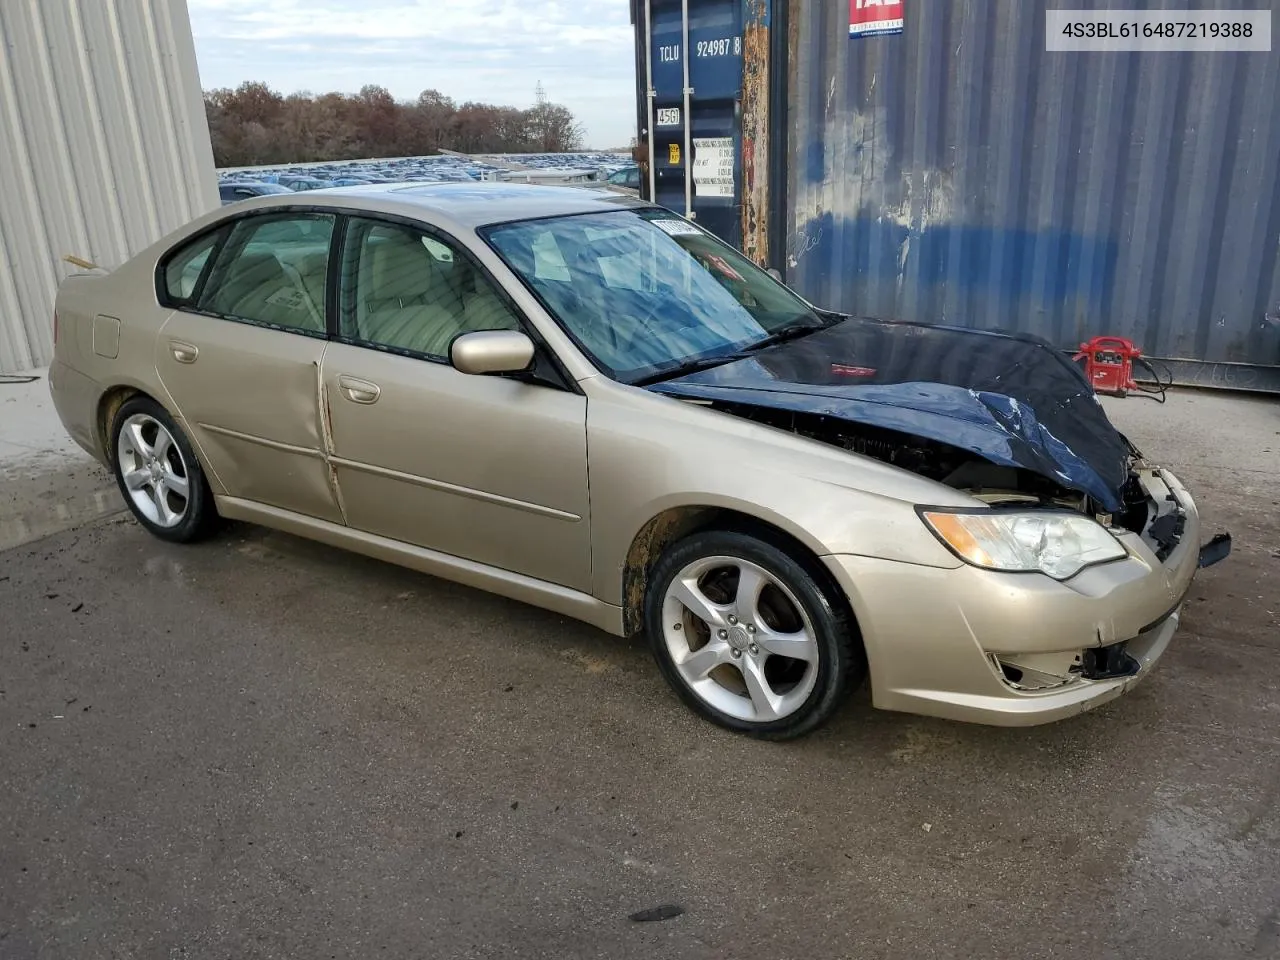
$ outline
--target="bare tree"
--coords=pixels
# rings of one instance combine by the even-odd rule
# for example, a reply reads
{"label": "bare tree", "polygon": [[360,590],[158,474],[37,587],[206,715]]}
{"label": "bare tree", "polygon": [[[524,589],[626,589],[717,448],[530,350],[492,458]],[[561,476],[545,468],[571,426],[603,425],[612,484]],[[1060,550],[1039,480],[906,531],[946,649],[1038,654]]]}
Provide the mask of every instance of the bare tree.
{"label": "bare tree", "polygon": [[479,153],[514,152],[562,152],[582,149],[583,129],[567,108],[540,100],[533,108],[523,110],[475,102],[459,105],[436,90],[424,90],[415,101],[396,101],[384,87],[367,85],[354,95],[300,92],[283,97],[263,83],[247,82],[236,88],[206,91],[205,104],[216,163],[221,167],[389,156],[431,155],[445,149]]}
{"label": "bare tree", "polygon": [[560,105],[542,102],[527,112],[529,129],[535,150],[542,152],[568,152],[582,149],[584,130],[568,109]]}

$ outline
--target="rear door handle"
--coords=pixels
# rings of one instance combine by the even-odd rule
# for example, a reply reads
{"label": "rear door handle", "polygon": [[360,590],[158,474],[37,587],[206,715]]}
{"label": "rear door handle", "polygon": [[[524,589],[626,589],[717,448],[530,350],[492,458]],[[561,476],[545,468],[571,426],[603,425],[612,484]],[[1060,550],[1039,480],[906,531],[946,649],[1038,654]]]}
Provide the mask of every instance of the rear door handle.
{"label": "rear door handle", "polygon": [[178,363],[190,364],[195,362],[198,356],[198,348],[194,345],[181,341],[175,340],[171,340],[170,345],[173,357]]}
{"label": "rear door handle", "polygon": [[343,395],[350,401],[361,404],[373,404],[378,400],[381,391],[379,386],[371,382],[343,375],[338,378],[339,388]]}

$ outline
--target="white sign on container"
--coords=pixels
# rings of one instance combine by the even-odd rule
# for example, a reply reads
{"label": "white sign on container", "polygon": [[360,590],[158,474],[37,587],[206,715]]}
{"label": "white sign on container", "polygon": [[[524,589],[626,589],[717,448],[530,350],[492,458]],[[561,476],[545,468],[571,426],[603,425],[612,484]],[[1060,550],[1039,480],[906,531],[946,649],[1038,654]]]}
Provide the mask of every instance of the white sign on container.
{"label": "white sign on container", "polygon": [[732,137],[718,138],[697,138],[693,139],[694,155],[692,165],[692,174],[696,196],[734,198],[734,142]]}

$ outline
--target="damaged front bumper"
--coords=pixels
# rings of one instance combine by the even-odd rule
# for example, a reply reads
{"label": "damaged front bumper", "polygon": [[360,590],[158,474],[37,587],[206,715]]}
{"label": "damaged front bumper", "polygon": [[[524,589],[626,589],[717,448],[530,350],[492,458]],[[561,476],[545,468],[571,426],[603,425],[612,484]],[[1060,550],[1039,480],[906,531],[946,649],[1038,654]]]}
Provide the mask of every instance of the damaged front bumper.
{"label": "damaged front bumper", "polygon": [[1200,549],[1200,522],[1195,503],[1183,486],[1167,471],[1143,467],[1139,479],[1162,515],[1176,516],[1176,532],[1160,543],[1127,531],[1117,533],[1129,554],[1125,559],[1088,568],[1062,583],[1038,573],[1003,573],[964,565],[951,568],[924,567],[860,556],[830,556],[824,560],[851,600],[868,656],[874,705],[881,708],[1004,726],[1034,725],[1072,716],[1120,696],[1144,678],[1167,647],[1178,626],[1182,602],[1199,565],[1225,556],[1221,540]]}

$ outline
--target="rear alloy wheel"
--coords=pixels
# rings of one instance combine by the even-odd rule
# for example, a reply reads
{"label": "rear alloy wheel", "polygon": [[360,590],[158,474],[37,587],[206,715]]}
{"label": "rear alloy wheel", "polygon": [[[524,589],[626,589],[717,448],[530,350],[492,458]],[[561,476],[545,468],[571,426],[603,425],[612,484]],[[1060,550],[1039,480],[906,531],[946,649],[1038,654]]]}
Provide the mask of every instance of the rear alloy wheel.
{"label": "rear alloy wheel", "polygon": [[158,404],[148,398],[137,397],[124,404],[117,413],[112,430],[115,471],[118,485],[135,517],[154,535],[174,542],[191,542],[209,533],[216,516],[209,488],[187,439],[175,422]]}
{"label": "rear alloy wheel", "polygon": [[862,663],[856,655],[855,629],[813,572],[774,545],[739,533],[711,532],[694,535],[668,549],[653,571],[645,612],[650,645],[665,676],[685,701],[711,720],[729,728],[764,738],[784,739],[805,734],[823,723],[836,709],[853,673],[861,675]]}

